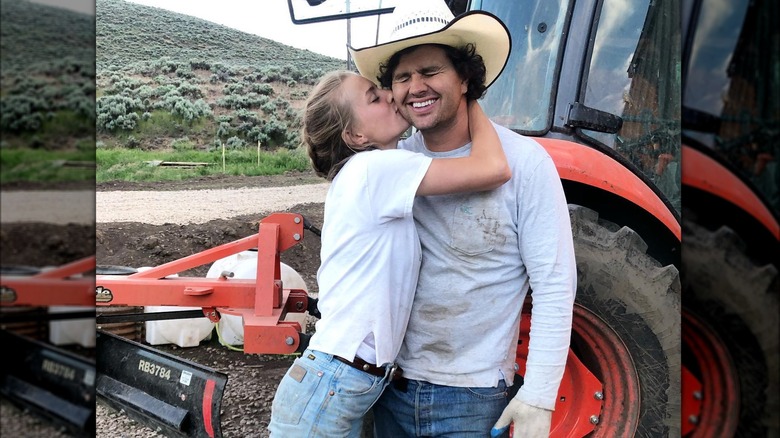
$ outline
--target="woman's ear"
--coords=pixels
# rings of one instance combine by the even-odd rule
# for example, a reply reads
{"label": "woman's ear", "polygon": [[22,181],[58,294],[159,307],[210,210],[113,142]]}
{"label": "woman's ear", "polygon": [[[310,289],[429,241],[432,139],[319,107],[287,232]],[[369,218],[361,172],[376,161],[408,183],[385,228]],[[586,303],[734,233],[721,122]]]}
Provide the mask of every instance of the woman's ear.
{"label": "woman's ear", "polygon": [[367,139],[363,134],[355,133],[348,129],[345,129],[342,133],[342,138],[348,146],[364,146],[368,141]]}

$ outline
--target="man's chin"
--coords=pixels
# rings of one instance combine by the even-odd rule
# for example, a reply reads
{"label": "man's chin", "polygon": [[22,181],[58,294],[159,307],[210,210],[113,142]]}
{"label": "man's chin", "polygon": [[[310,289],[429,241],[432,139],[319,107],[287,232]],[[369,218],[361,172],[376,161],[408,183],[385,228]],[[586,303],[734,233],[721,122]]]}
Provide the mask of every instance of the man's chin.
{"label": "man's chin", "polygon": [[406,118],[411,124],[416,129],[420,131],[424,131],[434,127],[435,123],[428,118],[412,117]]}

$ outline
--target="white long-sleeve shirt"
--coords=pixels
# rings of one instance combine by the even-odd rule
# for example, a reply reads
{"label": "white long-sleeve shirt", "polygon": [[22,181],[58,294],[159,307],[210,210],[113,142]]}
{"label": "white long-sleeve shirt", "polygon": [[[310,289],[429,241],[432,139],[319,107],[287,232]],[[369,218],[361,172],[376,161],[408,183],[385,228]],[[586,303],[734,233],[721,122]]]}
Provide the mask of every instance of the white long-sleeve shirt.
{"label": "white long-sleeve shirt", "polygon": [[[528,404],[553,410],[565,365],[570,339],[573,304],[576,291],[576,269],[568,208],[558,174],[551,158],[538,143],[495,124],[514,177],[497,190],[468,194],[416,197],[413,214],[421,241],[423,260],[406,336],[397,361],[404,370],[405,377],[443,385],[462,387],[495,387],[500,379],[512,384],[521,308],[530,286],[533,291],[532,324],[524,384],[517,397]],[[428,151],[419,132],[398,146],[436,158],[465,156],[470,153],[471,143],[452,151],[439,153]]]}

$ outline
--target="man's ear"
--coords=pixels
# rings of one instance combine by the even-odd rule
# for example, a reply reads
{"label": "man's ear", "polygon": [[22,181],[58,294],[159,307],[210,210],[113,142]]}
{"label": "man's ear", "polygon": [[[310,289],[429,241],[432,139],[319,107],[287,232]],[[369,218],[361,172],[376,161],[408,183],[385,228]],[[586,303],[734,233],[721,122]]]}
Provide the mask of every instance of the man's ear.
{"label": "man's ear", "polygon": [[462,80],[461,85],[461,91],[464,96],[468,91],[468,87],[469,81],[467,80]]}

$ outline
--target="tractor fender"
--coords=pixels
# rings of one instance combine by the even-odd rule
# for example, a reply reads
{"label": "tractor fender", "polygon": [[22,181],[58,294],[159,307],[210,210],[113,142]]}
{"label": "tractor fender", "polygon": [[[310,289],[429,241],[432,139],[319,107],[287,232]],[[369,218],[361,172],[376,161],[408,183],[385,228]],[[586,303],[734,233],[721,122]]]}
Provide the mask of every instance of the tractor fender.
{"label": "tractor fender", "polygon": [[731,203],[746,212],[762,224],[776,239],[780,241],[780,224],[769,209],[749,186],[732,171],[712,157],[687,145],[683,144],[682,151],[682,185],[690,186],[714,195]]}
{"label": "tractor fender", "polygon": [[674,214],[664,203],[662,199],[641,179],[622,164],[613,158],[593,148],[581,146],[577,144],[566,140],[546,138],[535,139],[544,147],[555,163],[559,175],[562,180],[567,180],[587,185],[614,194],[635,204],[657,219],[679,240],[681,239],[681,226]]}

